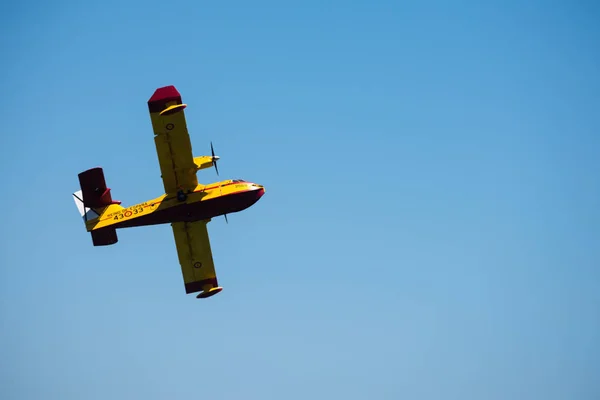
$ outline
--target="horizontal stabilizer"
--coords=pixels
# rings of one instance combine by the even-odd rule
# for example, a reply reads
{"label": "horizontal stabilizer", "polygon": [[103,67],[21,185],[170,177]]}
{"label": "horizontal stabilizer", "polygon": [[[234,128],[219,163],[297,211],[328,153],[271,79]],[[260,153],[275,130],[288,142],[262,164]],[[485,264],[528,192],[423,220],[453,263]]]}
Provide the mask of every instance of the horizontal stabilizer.
{"label": "horizontal stabilizer", "polygon": [[85,206],[91,208],[98,208],[105,207],[111,204],[121,204],[121,201],[112,201],[111,189],[107,188],[103,171],[99,166],[85,171],[78,175],[82,194],[82,201]]}
{"label": "horizontal stabilizer", "polygon": [[104,228],[90,231],[94,247],[95,246],[103,246],[110,245],[114,244],[118,242],[118,238],[117,236],[116,229],[108,227],[109,228]]}

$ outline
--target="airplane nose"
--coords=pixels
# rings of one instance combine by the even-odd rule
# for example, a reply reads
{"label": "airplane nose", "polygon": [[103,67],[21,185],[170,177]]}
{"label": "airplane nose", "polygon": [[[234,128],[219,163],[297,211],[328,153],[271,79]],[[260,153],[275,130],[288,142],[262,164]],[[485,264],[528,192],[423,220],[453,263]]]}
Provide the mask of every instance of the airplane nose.
{"label": "airplane nose", "polygon": [[248,206],[250,206],[256,203],[265,193],[265,188],[261,185],[256,184],[252,183],[251,185],[252,189],[245,192],[248,199],[249,199],[250,203]]}
{"label": "airplane nose", "polygon": [[252,186],[259,189],[256,190],[256,191],[259,198],[263,196],[265,194],[265,190],[264,186],[259,184],[253,183]]}

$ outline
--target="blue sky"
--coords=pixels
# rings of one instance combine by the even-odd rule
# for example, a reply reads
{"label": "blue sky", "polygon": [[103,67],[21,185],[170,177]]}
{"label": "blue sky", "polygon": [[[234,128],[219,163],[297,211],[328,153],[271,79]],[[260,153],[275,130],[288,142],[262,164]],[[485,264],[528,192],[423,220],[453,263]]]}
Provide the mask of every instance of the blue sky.
{"label": "blue sky", "polygon": [[[600,399],[600,182],[599,7],[591,2],[364,2],[193,2],[54,2],[9,3],[0,17],[2,132],[0,165],[3,181],[0,257],[0,397],[4,399],[156,399],[192,397],[231,399],[379,398],[384,399]],[[121,230],[116,246],[94,248],[70,196],[78,188],[77,173],[100,164],[115,197],[128,205],[161,195],[162,186],[146,102],[157,87],[174,84],[182,94],[195,155],[208,154],[211,139],[221,157],[220,177],[241,178],[266,185],[267,193],[254,207],[208,225],[222,293],[204,302],[185,295],[171,228],[160,226]],[[199,172],[201,182],[218,181],[213,170]]]}

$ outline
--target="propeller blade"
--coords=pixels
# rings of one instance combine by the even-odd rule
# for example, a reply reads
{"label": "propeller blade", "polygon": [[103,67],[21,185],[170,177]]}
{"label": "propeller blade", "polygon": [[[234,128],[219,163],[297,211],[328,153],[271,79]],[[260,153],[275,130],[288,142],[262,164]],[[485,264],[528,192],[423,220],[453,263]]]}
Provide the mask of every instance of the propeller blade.
{"label": "propeller blade", "polygon": [[[228,225],[228,220],[226,212],[224,215],[223,213],[226,222]],[[220,193],[222,196],[222,186],[219,186]]]}
{"label": "propeller blade", "polygon": [[215,154],[213,144],[211,140],[211,153],[212,161],[216,171],[216,172],[219,177],[219,173],[218,169],[217,164],[218,157],[215,156]]}
{"label": "propeller blade", "polygon": [[[215,157],[215,155],[213,145],[211,140],[211,153],[213,162],[217,175],[219,175],[218,169],[217,166],[217,161],[218,157]],[[228,219],[227,214],[223,214],[226,222],[228,225]],[[219,187],[220,191],[221,196],[222,194],[222,186]]]}

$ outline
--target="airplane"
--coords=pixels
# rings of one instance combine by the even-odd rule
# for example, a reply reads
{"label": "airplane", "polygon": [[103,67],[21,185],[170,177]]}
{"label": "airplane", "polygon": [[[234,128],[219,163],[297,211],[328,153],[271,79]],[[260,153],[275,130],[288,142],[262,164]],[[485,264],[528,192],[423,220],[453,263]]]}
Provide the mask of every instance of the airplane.
{"label": "airplane", "polygon": [[183,110],[187,107],[177,89],[173,85],[158,88],[148,101],[148,105],[164,190],[161,196],[124,208],[119,201],[112,199],[111,189],[107,187],[102,167],[92,168],[78,174],[80,190],[72,194],[76,205],[95,246],[113,245],[118,242],[117,229],[170,223],[172,227],[186,294],[199,293],[196,298],[208,298],[222,291],[217,279],[207,227],[212,218],[245,210],[255,204],[265,193],[265,186],[240,179],[231,179],[205,185],[198,182],[196,172],[213,166],[218,176],[217,159],[211,143],[211,156],[193,157],[191,143]]}

